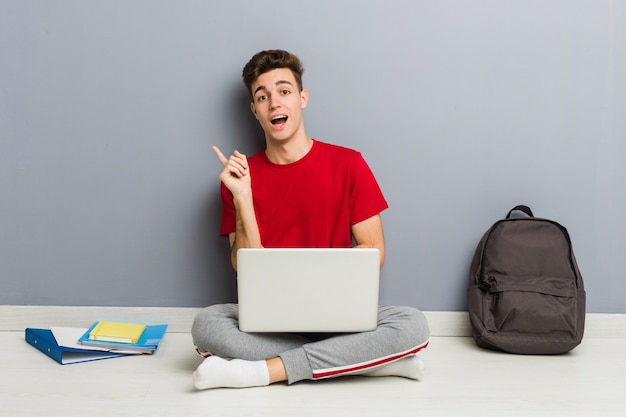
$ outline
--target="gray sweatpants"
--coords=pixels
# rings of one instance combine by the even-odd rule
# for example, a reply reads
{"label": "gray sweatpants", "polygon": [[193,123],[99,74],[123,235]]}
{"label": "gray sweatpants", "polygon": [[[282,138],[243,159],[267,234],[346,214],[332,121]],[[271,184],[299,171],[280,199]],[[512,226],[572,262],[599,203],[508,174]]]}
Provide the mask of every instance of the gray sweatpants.
{"label": "gray sweatpants", "polygon": [[238,329],[238,306],[234,304],[218,304],[203,309],[196,316],[191,331],[194,343],[199,352],[205,356],[214,355],[224,358],[235,358],[247,360],[264,360],[280,356],[285,367],[289,384],[306,379],[319,379],[351,374],[363,373],[415,353],[427,346],[430,335],[427,320],[420,310],[409,307],[379,307],[378,322],[377,329],[369,332],[325,335],[278,333],[244,333]]}

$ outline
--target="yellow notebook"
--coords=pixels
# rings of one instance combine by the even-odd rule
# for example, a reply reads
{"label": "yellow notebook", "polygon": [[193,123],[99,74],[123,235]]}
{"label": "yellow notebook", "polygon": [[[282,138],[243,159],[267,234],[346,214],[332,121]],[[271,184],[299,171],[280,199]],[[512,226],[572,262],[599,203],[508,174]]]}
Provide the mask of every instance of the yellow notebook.
{"label": "yellow notebook", "polygon": [[110,342],[125,343],[133,344],[137,342],[146,328],[145,324],[123,323],[119,322],[99,321],[89,334],[89,339],[94,340]]}

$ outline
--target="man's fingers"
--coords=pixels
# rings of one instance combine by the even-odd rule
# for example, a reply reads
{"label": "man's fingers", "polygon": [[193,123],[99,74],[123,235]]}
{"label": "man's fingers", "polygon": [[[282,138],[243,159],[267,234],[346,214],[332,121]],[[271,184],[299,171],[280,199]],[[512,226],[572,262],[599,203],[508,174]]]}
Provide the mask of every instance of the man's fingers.
{"label": "man's fingers", "polygon": [[224,154],[220,150],[217,146],[212,146],[212,148],[216,154],[219,160],[222,164],[226,171],[230,172],[230,175],[240,178],[247,175],[248,166],[247,159],[245,155],[236,150],[230,158],[226,158]]}
{"label": "man's fingers", "polygon": [[[247,159],[245,155],[236,150],[235,150],[231,159],[234,157],[234,161],[246,170],[248,166],[247,163]],[[220,150],[217,146],[212,146],[212,148],[216,154],[221,163],[225,166],[229,163],[229,159],[225,157],[225,156]]]}
{"label": "man's fingers", "polygon": [[240,153],[237,149],[236,151],[235,149],[234,154],[235,157],[240,159],[241,161],[241,165],[246,169],[248,168],[247,159],[247,158],[244,154]]}

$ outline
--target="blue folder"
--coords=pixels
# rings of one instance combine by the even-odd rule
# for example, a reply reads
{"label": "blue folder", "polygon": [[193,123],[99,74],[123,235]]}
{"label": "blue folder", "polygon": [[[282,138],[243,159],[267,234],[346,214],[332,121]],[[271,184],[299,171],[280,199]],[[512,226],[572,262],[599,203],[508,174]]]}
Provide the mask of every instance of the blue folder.
{"label": "blue folder", "polygon": [[84,349],[80,349],[64,347],[58,345],[54,336],[51,330],[31,328],[25,329],[25,340],[31,345],[54,360],[63,365],[118,357],[127,355],[122,353]]}

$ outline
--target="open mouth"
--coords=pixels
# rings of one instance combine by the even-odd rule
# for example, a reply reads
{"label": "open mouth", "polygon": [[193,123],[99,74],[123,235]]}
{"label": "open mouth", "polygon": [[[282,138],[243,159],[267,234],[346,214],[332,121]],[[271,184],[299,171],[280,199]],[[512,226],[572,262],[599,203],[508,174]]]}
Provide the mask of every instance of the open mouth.
{"label": "open mouth", "polygon": [[283,125],[285,124],[288,118],[288,117],[284,115],[279,115],[281,116],[277,116],[271,119],[271,123],[276,126]]}

